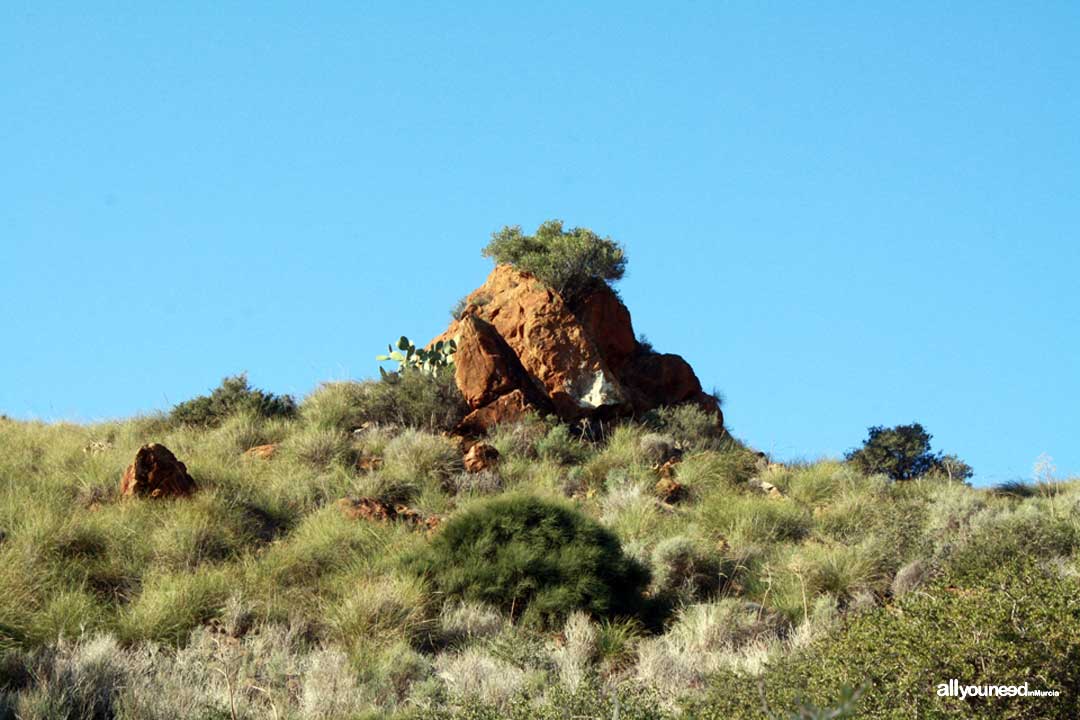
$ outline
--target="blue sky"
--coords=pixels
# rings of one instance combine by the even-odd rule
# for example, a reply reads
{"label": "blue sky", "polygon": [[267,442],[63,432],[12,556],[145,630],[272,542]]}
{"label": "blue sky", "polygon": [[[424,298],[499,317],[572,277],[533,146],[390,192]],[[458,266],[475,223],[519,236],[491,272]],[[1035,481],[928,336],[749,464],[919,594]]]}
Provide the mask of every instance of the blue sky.
{"label": "blue sky", "polygon": [[1035,457],[1048,452],[1062,475],[1080,473],[1080,4],[1074,3],[613,3],[231,3],[11,3],[0,8],[0,302],[0,411],[19,418],[92,420],[166,408],[243,369],[261,388],[304,395],[320,381],[375,374],[374,354],[401,333],[423,340],[442,330],[454,301],[481,282],[491,266],[478,252],[496,228],[560,218],[624,242],[631,262],[620,288],[638,329],[659,349],[687,356],[706,386],[723,390],[730,426],[745,441],[785,459],[836,455],[860,443],[868,425],[922,421],[937,447],[970,461],[982,484],[1030,475]]}

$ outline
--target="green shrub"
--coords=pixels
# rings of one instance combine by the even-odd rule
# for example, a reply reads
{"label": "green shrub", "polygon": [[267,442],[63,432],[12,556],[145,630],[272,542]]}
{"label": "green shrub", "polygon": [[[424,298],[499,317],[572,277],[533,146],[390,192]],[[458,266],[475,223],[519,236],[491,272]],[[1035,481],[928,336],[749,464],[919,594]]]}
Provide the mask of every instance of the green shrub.
{"label": "green shrub", "polygon": [[348,432],[360,427],[367,419],[365,400],[369,383],[361,383],[349,381],[324,383],[304,399],[300,407],[300,415],[305,424],[321,429],[334,429]]}
{"label": "green shrub", "polygon": [[510,264],[520,270],[531,273],[571,302],[597,281],[616,281],[623,277],[627,261],[625,252],[620,244],[608,238],[602,238],[586,228],[573,228],[564,232],[562,220],[550,220],[540,225],[534,236],[524,235],[520,226],[506,227],[492,235],[491,242],[483,249],[483,256],[492,258],[497,264]]}
{"label": "green shrub", "polygon": [[679,446],[686,450],[726,450],[741,447],[740,443],[734,440],[718,422],[716,417],[695,404],[690,403],[679,405],[662,407],[647,414],[645,421],[650,427],[657,431],[673,437]]}
{"label": "green shrub", "polygon": [[454,380],[453,368],[442,368],[433,375],[419,372],[408,372],[397,374],[390,374],[378,381],[366,383],[360,417],[365,421],[394,424],[437,431],[453,429],[469,410]]}
{"label": "green shrub", "polygon": [[654,586],[658,592],[671,594],[687,602],[703,600],[719,589],[721,582],[721,560],[713,553],[706,553],[699,543],[686,536],[674,536],[661,541],[654,548],[651,562],[654,580]]}
{"label": "green shrub", "polygon": [[348,462],[351,458],[351,448],[348,436],[339,430],[310,427],[290,435],[283,444],[283,449],[302,461],[316,468],[325,468],[333,464]]}
{"label": "green shrub", "polygon": [[593,520],[567,506],[527,496],[510,496],[479,502],[447,521],[427,550],[413,559],[413,568],[429,577],[434,588],[447,596],[485,603],[524,618],[528,622],[551,626],[573,610],[580,609],[599,617],[633,615],[641,609],[641,593],[648,581],[648,571],[624,555],[615,536]]}
{"label": "green shrub", "polygon": [[939,453],[935,454],[930,451],[930,441],[932,436],[918,423],[887,428],[876,426],[868,429],[868,437],[861,448],[847,453],[846,459],[865,475],[884,474],[897,481],[908,480],[933,473],[959,482],[973,476],[973,469],[954,455],[944,456]]}
{"label": "green shrub", "polygon": [[714,490],[726,488],[735,488],[745,483],[758,473],[757,459],[754,454],[741,448],[721,452],[712,450],[689,453],[676,467],[676,477],[691,493],[702,495]]}
{"label": "green shrub", "polygon": [[463,467],[461,453],[454,443],[444,437],[409,428],[388,442],[383,451],[383,466],[372,486],[378,489],[374,494],[387,502],[411,502],[425,490],[438,490],[448,485],[453,475]]}
{"label": "green shrub", "polygon": [[296,401],[289,395],[278,396],[249,386],[246,374],[242,374],[224,378],[219,387],[215,389],[207,396],[200,396],[176,405],[169,414],[170,421],[176,424],[203,427],[215,427],[235,412],[245,411],[264,418],[279,417],[293,417],[296,412]]}
{"label": "green shrub", "polygon": [[590,453],[590,447],[581,439],[572,437],[568,426],[561,423],[552,427],[543,438],[536,443],[536,451],[540,458],[549,461],[562,465],[570,465],[582,462]]}

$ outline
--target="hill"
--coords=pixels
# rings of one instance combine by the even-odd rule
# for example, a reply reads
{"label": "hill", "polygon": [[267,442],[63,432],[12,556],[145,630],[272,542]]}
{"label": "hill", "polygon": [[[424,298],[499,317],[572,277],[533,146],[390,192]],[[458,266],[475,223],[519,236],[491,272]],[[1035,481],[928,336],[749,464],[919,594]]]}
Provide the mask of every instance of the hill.
{"label": "hill", "polygon": [[[404,339],[389,354],[400,366],[377,380],[323,384],[300,402],[250,387],[242,376],[165,414],[90,425],[0,421],[0,718],[443,718],[1076,717],[1080,706],[1080,481],[974,489],[952,472],[959,460],[927,456],[894,476],[876,473],[872,452],[802,464],[776,464],[730,435],[718,406],[681,357],[656,353],[614,321],[626,311],[605,282],[620,274],[626,259],[610,241],[559,225],[531,237],[504,230],[488,249],[507,266],[467,299],[446,335],[422,349]],[[938,692],[954,678],[962,685],[1026,685],[1058,697],[959,698]],[[916,438],[919,453],[930,437],[894,434],[876,427],[871,437]],[[568,266],[590,269],[586,278],[551,273]]]}

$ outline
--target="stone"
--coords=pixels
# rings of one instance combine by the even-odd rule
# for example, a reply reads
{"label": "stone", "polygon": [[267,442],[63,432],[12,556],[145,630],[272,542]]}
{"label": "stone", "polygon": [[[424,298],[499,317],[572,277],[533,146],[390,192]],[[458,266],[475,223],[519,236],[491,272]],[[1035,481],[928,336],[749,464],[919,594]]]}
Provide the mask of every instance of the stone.
{"label": "stone", "polygon": [[255,446],[245,451],[243,454],[246,457],[255,459],[268,460],[272,458],[276,455],[278,448],[278,444],[273,443]]}
{"label": "stone", "polygon": [[464,469],[470,473],[479,473],[492,467],[499,461],[499,453],[497,449],[489,443],[483,442],[477,442],[470,447],[464,455],[463,462]]}
{"label": "stone", "polygon": [[719,427],[723,427],[723,415],[715,398],[703,392],[700,382],[690,365],[679,355],[653,353],[636,341],[630,313],[616,293],[605,283],[597,281],[591,289],[574,297],[572,304],[532,275],[501,264],[494,269],[482,286],[466,297],[463,313],[435,341],[456,340],[455,381],[471,411],[457,430],[465,434],[485,432],[497,424],[515,421],[530,410],[556,415],[562,422],[595,421],[606,422],[616,418],[642,414],[659,407],[693,402],[714,416]]}
{"label": "stone", "polygon": [[660,499],[666,503],[671,504],[679,501],[685,498],[686,494],[685,487],[672,477],[668,476],[660,479],[653,488]]}
{"label": "stone", "polygon": [[196,491],[197,486],[194,480],[188,473],[185,464],[177,459],[169,449],[160,444],[154,443],[143,446],[139,449],[132,464],[126,469],[121,482],[121,495],[127,497],[161,498],[172,497],[187,497]]}
{"label": "stone", "polygon": [[639,412],[644,412],[663,405],[675,405],[690,400],[696,400],[703,392],[699,381],[689,364],[680,355],[651,353],[637,356],[630,361],[623,370],[623,383],[629,387],[635,408]]}
{"label": "stone", "polygon": [[474,316],[464,316],[459,324],[459,331],[455,338],[457,349],[454,355],[455,381],[469,407],[474,410],[490,403],[502,395],[523,387],[529,382],[515,355],[492,325]]}
{"label": "stone", "polygon": [[466,416],[457,427],[457,432],[465,434],[483,434],[498,425],[516,422],[522,419],[534,407],[527,400],[524,392],[519,389],[501,397],[491,403],[475,410]]}
{"label": "stone", "polygon": [[423,528],[430,533],[441,523],[441,517],[434,515],[427,516],[402,504],[391,505],[375,498],[365,497],[361,498],[343,498],[338,501],[339,508],[346,518],[353,520],[361,520],[384,523],[389,522],[404,522],[419,528]]}

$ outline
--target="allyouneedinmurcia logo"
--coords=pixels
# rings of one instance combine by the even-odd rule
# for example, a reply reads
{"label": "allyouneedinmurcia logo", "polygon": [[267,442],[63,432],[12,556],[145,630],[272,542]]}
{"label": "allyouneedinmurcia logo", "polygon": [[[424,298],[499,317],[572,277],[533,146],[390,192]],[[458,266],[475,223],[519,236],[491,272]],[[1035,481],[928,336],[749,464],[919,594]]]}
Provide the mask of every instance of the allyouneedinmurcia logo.
{"label": "allyouneedinmurcia logo", "polygon": [[937,695],[941,697],[957,697],[964,699],[971,697],[1059,697],[1060,691],[1056,690],[1031,690],[1026,682],[1021,685],[964,685],[954,678],[945,683],[937,684]]}

